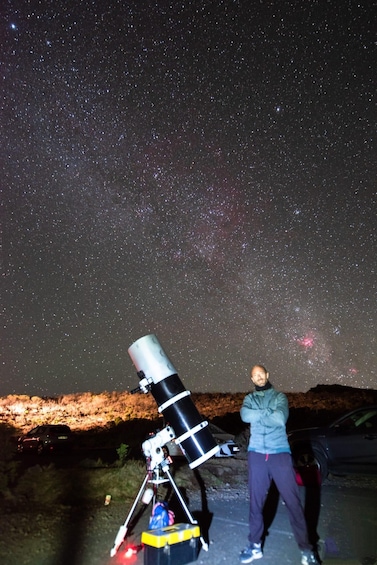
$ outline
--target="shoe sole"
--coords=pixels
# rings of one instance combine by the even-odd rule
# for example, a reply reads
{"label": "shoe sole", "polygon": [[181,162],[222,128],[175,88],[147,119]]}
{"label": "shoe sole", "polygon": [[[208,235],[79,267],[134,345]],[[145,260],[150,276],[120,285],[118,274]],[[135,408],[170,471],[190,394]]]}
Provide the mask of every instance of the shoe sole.
{"label": "shoe sole", "polygon": [[263,556],[263,554],[255,556],[252,556],[250,559],[241,561],[240,559],[240,563],[245,564],[250,563],[255,560],[261,559]]}

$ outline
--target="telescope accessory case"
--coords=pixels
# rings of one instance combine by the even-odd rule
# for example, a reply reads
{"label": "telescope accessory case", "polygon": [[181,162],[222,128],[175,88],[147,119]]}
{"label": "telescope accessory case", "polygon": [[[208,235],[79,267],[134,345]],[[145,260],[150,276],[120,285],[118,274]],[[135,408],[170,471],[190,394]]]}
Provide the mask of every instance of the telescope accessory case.
{"label": "telescope accessory case", "polygon": [[198,525],[186,524],[174,524],[174,525],[159,529],[142,532],[141,541],[144,547],[144,565],[184,565],[197,560],[199,549],[200,528]]}

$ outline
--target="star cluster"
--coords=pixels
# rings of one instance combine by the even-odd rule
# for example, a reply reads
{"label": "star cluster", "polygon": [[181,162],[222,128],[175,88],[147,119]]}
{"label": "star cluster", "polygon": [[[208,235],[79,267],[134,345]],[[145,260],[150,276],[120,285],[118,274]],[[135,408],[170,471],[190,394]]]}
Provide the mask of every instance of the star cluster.
{"label": "star cluster", "polygon": [[2,147],[3,255],[3,357],[0,393],[52,395],[82,391],[125,390],[137,386],[137,377],[126,350],[138,337],[155,332],[188,388],[195,391],[245,391],[249,386],[249,367],[258,361],[269,368],[274,385],[285,391],[301,391],[321,383],[377,388],[376,357],[376,263],[377,249],[376,76],[377,42],[373,4],[367,1],[323,2],[295,0],[278,2],[164,0],[93,2],[8,0],[3,7],[1,60],[3,139]]}

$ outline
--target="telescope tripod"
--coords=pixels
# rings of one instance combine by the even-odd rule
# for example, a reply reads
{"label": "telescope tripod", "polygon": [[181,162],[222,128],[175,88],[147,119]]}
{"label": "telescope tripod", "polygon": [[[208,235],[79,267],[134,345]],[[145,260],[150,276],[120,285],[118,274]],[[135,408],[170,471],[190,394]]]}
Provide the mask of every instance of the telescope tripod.
{"label": "telescope tripod", "polygon": [[[173,477],[170,472],[169,467],[171,461],[170,456],[156,465],[154,469],[148,469],[145,477],[142,483],[138,493],[133,503],[124,523],[120,527],[114,542],[114,545],[110,553],[111,557],[115,556],[119,548],[126,537],[129,524],[139,502],[148,483],[153,484],[153,503],[155,502],[158,485],[169,482],[173,489],[189,521],[193,525],[197,525],[198,523],[193,517],[189,510],[187,505],[175,482]],[[202,536],[199,537],[204,551],[208,551],[208,545]],[[164,473],[165,477],[161,476],[161,471]],[[149,504],[150,500],[146,503],[146,507]]]}

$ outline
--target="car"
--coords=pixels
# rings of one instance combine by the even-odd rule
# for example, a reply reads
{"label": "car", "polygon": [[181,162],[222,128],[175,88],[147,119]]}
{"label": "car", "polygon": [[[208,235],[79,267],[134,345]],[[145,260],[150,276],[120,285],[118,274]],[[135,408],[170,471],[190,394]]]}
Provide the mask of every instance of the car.
{"label": "car", "polygon": [[[235,443],[233,435],[226,432],[210,422],[208,424],[208,428],[220,448],[218,452],[215,455],[215,457],[231,457],[237,454],[240,450],[237,444]],[[166,446],[170,456],[175,457],[182,457],[183,454],[179,445],[172,440]]]}
{"label": "car", "polygon": [[17,448],[18,452],[22,453],[26,451],[34,451],[39,454],[60,450],[67,450],[71,448],[73,443],[73,437],[72,432],[68,425],[60,424],[51,425],[50,423],[45,425],[39,425],[17,439]]}
{"label": "car", "polygon": [[319,480],[323,481],[331,471],[333,474],[356,473],[377,473],[377,405],[370,405],[359,408],[347,413],[327,426],[294,430],[288,433],[288,437],[296,470],[302,475],[307,471],[317,472]]}
{"label": "car", "polygon": [[215,457],[231,457],[236,455],[240,451],[239,446],[235,443],[234,439],[234,435],[228,433],[224,431],[212,423],[211,422],[207,425],[212,435],[219,446],[220,450],[216,453]]}

